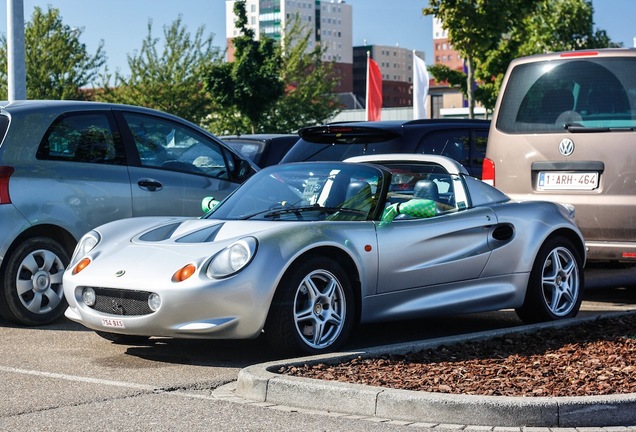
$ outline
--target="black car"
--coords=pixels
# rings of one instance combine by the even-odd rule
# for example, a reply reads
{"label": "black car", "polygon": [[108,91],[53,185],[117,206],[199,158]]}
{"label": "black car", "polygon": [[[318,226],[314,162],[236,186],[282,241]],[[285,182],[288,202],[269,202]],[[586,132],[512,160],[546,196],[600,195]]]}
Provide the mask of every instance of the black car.
{"label": "black car", "polygon": [[252,160],[258,167],[262,168],[279,163],[281,159],[294,144],[298,141],[299,137],[297,134],[247,134],[243,135],[236,135],[222,136],[221,139],[244,156]]}
{"label": "black car", "polygon": [[490,120],[452,119],[423,119],[410,121],[341,122],[309,127],[299,130],[300,139],[282,159],[280,163],[317,160],[342,160],[355,156],[371,154],[404,153],[418,153],[444,155],[462,163],[472,176],[481,178],[482,164],[485,153],[490,124]]}

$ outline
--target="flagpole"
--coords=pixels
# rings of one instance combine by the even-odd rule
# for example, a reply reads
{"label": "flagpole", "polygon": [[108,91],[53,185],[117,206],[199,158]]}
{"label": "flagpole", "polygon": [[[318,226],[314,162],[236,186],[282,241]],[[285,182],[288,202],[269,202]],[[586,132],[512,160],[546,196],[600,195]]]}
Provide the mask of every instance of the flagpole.
{"label": "flagpole", "polygon": [[370,85],[370,51],[367,51],[366,74],[366,83],[365,106],[365,120],[369,122],[369,101],[370,91],[369,93]]}

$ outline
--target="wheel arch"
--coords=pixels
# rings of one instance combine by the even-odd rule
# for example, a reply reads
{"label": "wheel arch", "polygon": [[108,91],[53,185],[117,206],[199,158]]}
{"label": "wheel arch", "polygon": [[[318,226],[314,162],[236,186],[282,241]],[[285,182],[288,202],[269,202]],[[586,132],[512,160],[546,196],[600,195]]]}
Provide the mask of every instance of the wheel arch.
{"label": "wheel arch", "polygon": [[586,249],[585,244],[582,238],[575,232],[570,229],[565,228],[561,228],[554,231],[547,236],[544,240],[542,244],[544,244],[548,241],[556,237],[564,237],[571,241],[576,248],[578,254],[584,265],[586,260]]}
{"label": "wheel arch", "polygon": [[[360,276],[356,263],[352,257],[344,250],[334,246],[328,245],[316,247],[308,250],[297,256],[287,267],[280,280],[284,280],[292,269],[300,262],[307,259],[310,256],[320,256],[332,259],[340,265],[349,278],[352,285],[354,296],[354,302],[355,309],[354,324],[358,324],[360,319],[361,311],[361,295],[362,290]],[[278,293],[278,286],[274,296]]]}
{"label": "wheel arch", "polygon": [[0,271],[4,273],[7,261],[7,257],[11,256],[19,244],[23,243],[29,239],[36,237],[46,237],[52,239],[60,244],[67,252],[69,256],[71,256],[77,243],[77,241],[72,234],[60,226],[49,224],[43,224],[30,227],[21,233],[14,240],[9,247],[0,267]]}

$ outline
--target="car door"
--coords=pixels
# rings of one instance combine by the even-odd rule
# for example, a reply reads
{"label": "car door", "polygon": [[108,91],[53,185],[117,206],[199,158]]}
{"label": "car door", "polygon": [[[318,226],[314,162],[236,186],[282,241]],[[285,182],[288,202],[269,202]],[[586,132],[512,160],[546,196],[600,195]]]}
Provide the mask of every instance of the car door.
{"label": "car door", "polygon": [[221,144],[185,123],[181,123],[171,119],[144,113],[121,111],[117,117],[125,130],[131,154],[130,174],[132,183],[133,216],[162,215],[201,216],[201,200],[208,195],[220,201],[239,186],[237,170],[241,170],[239,159]]}
{"label": "car door", "polygon": [[64,227],[78,237],[93,227],[113,220],[132,216],[130,181],[123,146],[112,113],[108,110],[89,110],[62,114],[51,124],[41,140],[36,155],[36,161],[20,169],[21,175],[14,183],[16,193],[12,197],[15,204],[32,223],[41,223],[42,219],[48,223]]}
{"label": "car door", "polygon": [[495,223],[497,217],[489,207],[468,209],[424,219],[395,220],[389,224],[381,226],[377,229],[378,243],[378,251],[380,267],[378,278],[378,293],[387,293],[407,290],[478,278],[489,259],[491,251],[488,243],[489,227]]}

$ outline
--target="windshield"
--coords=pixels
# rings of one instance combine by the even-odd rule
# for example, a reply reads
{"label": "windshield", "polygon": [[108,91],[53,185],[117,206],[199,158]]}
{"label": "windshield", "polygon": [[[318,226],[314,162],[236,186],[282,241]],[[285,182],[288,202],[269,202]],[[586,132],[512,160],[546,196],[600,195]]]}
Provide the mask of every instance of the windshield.
{"label": "windshield", "polygon": [[580,132],[608,129],[636,128],[636,76],[633,72],[636,68],[636,57],[611,58],[607,57],[599,57],[536,62],[518,65],[511,72],[499,111],[497,129],[507,133],[546,133],[566,130]]}
{"label": "windshield", "polygon": [[336,220],[371,220],[378,205],[384,173],[378,168],[366,165],[337,162],[329,163],[304,163],[277,165],[264,169],[251,178],[234,193],[205,217],[209,218],[237,220],[274,220],[297,221]]}

